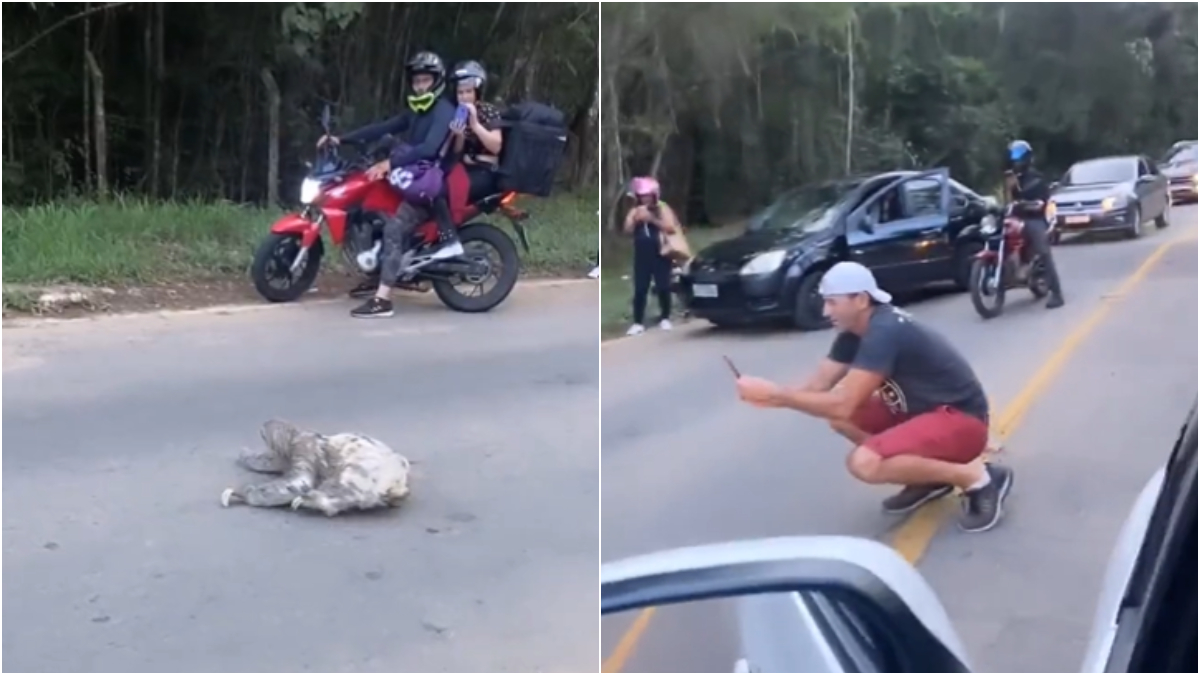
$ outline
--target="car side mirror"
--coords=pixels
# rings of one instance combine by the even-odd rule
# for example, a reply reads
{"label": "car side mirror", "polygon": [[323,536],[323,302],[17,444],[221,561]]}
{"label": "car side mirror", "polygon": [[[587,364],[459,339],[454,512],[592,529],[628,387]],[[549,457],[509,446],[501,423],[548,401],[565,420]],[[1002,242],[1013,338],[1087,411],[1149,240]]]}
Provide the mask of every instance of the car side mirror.
{"label": "car side mirror", "polygon": [[[714,628],[713,643],[729,646],[729,653],[718,656],[711,650],[643,650],[653,662],[627,663],[629,649],[606,655],[605,672],[795,672],[970,672],[964,649],[941,602],[919,572],[890,547],[869,539],[834,536],[803,536],[721,543],[665,551],[601,564],[601,617],[635,612],[644,631],[647,621],[691,623],[688,613]],[[604,621],[601,630],[625,631],[628,621]],[[602,644],[628,643],[621,635],[603,635]],[[698,653],[721,659],[723,663],[697,663]],[[647,614],[647,610],[668,606],[670,610]],[[677,659],[675,663],[660,663],[661,659]]]}
{"label": "car side mirror", "polygon": [[1055,181],[1050,184],[1049,188],[1052,192],[1056,190],[1060,187],[1060,183],[1057,181]]}

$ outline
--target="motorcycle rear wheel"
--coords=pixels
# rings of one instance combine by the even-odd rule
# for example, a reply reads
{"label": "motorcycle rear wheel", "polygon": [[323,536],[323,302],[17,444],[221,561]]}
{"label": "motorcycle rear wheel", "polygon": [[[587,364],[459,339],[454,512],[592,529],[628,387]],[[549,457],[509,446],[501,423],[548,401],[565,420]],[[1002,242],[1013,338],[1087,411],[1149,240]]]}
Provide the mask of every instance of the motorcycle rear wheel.
{"label": "motorcycle rear wheel", "polygon": [[[515,287],[520,271],[520,257],[515,243],[504,231],[489,223],[473,223],[460,228],[459,237],[465,251],[462,258],[476,264],[480,269],[479,279],[460,277],[455,280],[433,278],[433,288],[439,299],[450,309],[465,313],[480,313],[490,311],[503,302]],[[495,279],[496,285],[479,295],[469,295],[460,291],[454,281],[465,282],[480,289],[488,279]],[[499,254],[499,261],[494,261],[482,252],[487,247]]]}
{"label": "motorcycle rear wheel", "polygon": [[980,259],[976,259],[972,264],[969,277],[969,290],[973,306],[979,315],[985,320],[998,317],[1003,313],[1006,297],[1007,285],[1004,278],[994,289],[989,289],[990,281],[994,276],[997,262]]}
{"label": "motorcycle rear wheel", "polygon": [[251,267],[251,277],[256,290],[265,300],[275,303],[295,301],[311,288],[317,277],[323,255],[323,244],[319,238],[310,250],[304,268],[293,276],[288,269],[300,251],[301,237],[297,234],[269,233],[256,251]]}

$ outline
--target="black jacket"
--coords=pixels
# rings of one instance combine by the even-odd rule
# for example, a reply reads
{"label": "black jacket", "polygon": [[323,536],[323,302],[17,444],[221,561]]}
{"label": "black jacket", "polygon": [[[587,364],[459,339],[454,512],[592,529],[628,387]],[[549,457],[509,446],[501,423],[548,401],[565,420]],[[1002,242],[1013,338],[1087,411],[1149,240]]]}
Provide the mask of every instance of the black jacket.
{"label": "black jacket", "polygon": [[369,143],[389,134],[395,135],[412,148],[408,152],[398,157],[393,157],[392,165],[396,167],[405,166],[421,160],[435,160],[447,140],[456,109],[455,105],[445,98],[439,98],[431,109],[423,113],[406,111],[397,116],[381,122],[365,126],[342,136],[341,140],[346,142]]}

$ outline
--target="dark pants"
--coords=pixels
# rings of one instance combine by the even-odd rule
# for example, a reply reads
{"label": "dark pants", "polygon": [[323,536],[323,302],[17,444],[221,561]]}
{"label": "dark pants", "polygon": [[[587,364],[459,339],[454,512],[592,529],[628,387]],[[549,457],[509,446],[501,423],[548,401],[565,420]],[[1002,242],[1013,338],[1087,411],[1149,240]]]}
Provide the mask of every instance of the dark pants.
{"label": "dark pants", "polygon": [[[383,228],[382,245],[381,283],[391,286],[396,285],[402,275],[404,264],[403,260],[409,239],[414,229],[429,218],[430,211],[404,201],[393,218],[388,219]],[[434,201],[431,209],[437,223],[441,240],[448,241],[456,236],[447,200],[443,197]]]}
{"label": "dark pants", "polygon": [[469,203],[474,203],[497,192],[496,174],[492,167],[485,165],[467,165],[466,170],[469,186],[467,199]]}
{"label": "dark pants", "polygon": [[657,238],[645,238],[639,237],[634,240],[633,301],[633,317],[636,324],[644,324],[645,313],[650,285],[653,280],[660,310],[660,320],[669,319],[671,312],[671,263],[667,258],[661,255]]}
{"label": "dark pants", "polygon": [[1061,297],[1062,291],[1059,277],[1052,254],[1047,232],[1049,223],[1041,219],[1030,219],[1025,222],[1023,233],[1032,252],[1042,257],[1049,290],[1052,295]]}

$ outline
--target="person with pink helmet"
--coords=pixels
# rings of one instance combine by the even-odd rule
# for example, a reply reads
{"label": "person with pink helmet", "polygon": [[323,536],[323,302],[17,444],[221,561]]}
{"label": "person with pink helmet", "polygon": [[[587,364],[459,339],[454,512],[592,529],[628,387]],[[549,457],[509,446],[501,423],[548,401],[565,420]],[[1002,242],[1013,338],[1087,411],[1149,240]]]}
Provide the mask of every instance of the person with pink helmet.
{"label": "person with pink helmet", "polygon": [[633,315],[634,323],[626,333],[631,336],[641,334],[645,329],[645,312],[650,285],[652,281],[658,298],[660,312],[659,325],[662,330],[671,330],[671,278],[672,264],[669,258],[663,254],[663,234],[674,234],[680,232],[681,226],[672,209],[660,199],[660,189],[658,181],[651,177],[636,177],[631,181],[630,192],[636,201],[625,217],[623,231],[634,238],[633,303]]}

